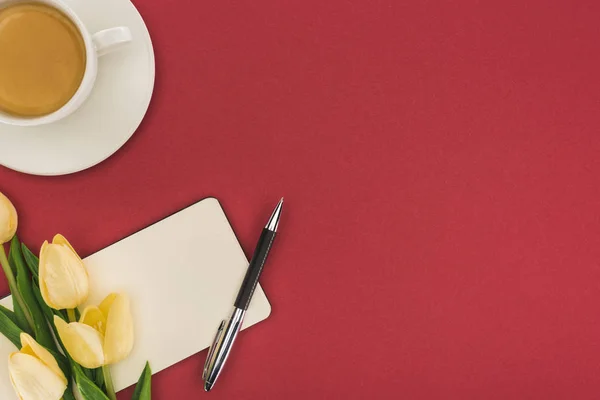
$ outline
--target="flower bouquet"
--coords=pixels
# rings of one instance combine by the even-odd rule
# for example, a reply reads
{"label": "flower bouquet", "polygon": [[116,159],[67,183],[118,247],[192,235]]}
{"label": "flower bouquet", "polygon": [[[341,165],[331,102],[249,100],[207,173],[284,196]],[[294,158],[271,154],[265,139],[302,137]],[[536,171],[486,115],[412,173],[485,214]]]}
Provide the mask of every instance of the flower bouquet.
{"label": "flower bouquet", "polygon": [[[0,263],[7,279],[12,296],[14,312],[0,305],[0,332],[16,346],[16,351],[9,356],[8,365],[11,382],[20,400],[72,400],[77,394],[86,400],[115,400],[116,396],[110,372],[110,366],[126,358],[132,350],[134,341],[133,323],[128,296],[122,293],[110,293],[98,306],[87,306],[80,312],[79,307],[87,300],[90,287],[87,271],[82,260],[66,238],[57,234],[49,244],[47,240],[42,244],[38,258],[16,236],[18,221],[16,209],[7,197],[0,193]],[[147,363],[136,386],[132,400],[151,400],[151,370]],[[10,245],[8,255],[5,249],[5,243]]]}

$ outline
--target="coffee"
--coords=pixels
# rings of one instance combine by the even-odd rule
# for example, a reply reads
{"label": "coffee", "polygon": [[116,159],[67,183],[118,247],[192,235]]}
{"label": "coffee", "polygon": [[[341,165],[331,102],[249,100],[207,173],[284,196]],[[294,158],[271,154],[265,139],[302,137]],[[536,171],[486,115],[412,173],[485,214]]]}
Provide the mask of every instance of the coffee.
{"label": "coffee", "polygon": [[43,3],[32,2],[26,3],[21,2],[0,8],[0,111],[16,116],[35,117],[49,114],[59,109],[68,102],[80,86],[86,67],[86,53],[84,41],[77,27],[67,16],[57,9]]}

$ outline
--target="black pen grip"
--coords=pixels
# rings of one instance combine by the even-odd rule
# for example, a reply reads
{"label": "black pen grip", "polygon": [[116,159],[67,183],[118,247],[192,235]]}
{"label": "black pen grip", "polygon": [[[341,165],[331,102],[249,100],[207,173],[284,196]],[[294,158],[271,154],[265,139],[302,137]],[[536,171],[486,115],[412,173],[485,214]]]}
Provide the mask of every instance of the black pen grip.
{"label": "black pen grip", "polygon": [[234,304],[235,307],[245,310],[247,310],[251,299],[258,282],[267,257],[276,234],[276,233],[267,229],[263,229],[248,268],[243,282]]}

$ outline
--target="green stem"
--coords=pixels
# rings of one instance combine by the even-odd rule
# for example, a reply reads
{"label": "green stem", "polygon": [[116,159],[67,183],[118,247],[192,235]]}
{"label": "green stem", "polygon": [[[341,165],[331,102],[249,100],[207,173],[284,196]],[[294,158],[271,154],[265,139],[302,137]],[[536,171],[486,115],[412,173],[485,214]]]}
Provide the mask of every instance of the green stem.
{"label": "green stem", "polygon": [[77,322],[75,311],[74,309],[67,309],[67,313],[69,322]]}
{"label": "green stem", "polygon": [[0,264],[1,264],[9,284],[9,287],[12,295],[15,299],[23,311],[25,317],[32,331],[34,330],[34,322],[29,310],[24,301],[20,293],[17,288],[17,284],[5,252],[4,246],[0,243]]}
{"label": "green stem", "polygon": [[106,387],[107,396],[112,400],[116,400],[116,394],[115,392],[109,365],[103,365],[102,368],[105,383]]}

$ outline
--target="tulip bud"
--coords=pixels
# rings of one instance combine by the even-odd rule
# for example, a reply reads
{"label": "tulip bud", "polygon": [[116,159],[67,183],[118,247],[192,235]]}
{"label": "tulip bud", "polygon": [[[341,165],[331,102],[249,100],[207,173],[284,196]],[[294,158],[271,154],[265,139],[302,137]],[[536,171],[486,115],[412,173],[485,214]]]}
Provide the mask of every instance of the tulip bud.
{"label": "tulip bud", "polygon": [[9,242],[15,234],[17,229],[18,221],[17,213],[15,208],[9,199],[5,195],[0,192],[0,245]]}
{"label": "tulip bud", "polygon": [[32,337],[25,333],[21,333],[21,339],[22,347],[21,351],[13,353],[9,356],[8,364],[9,372],[12,384],[20,400],[57,400],[61,399],[67,387],[67,380],[64,374],[59,367],[55,359],[50,352],[36,342]]}
{"label": "tulip bud", "polygon": [[50,245],[46,240],[43,244],[40,251],[39,270],[39,278],[41,294],[44,300],[50,307],[58,310],[75,308],[87,299],[89,291],[89,282],[88,275],[82,260],[69,243],[62,235],[56,235]]}
{"label": "tulip bud", "polygon": [[94,368],[119,362],[128,356],[132,350],[134,341],[133,322],[128,299],[124,294],[111,294],[98,306],[88,306],[82,314],[79,322],[67,323],[58,316],[54,316],[54,322],[61,340],[70,356],[78,363],[87,368]]}

